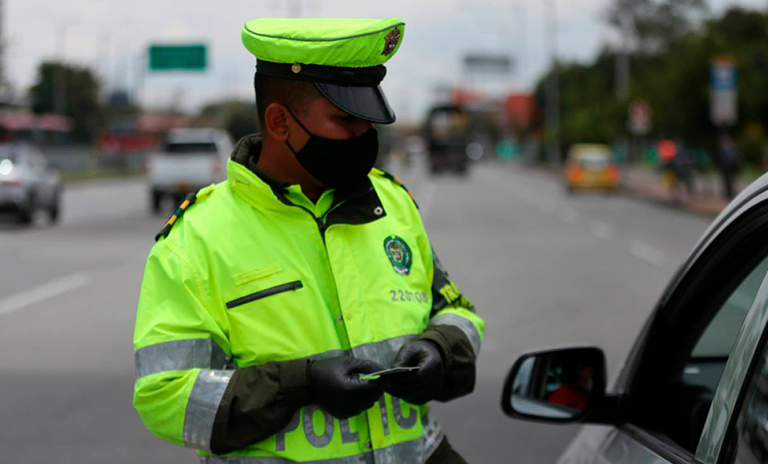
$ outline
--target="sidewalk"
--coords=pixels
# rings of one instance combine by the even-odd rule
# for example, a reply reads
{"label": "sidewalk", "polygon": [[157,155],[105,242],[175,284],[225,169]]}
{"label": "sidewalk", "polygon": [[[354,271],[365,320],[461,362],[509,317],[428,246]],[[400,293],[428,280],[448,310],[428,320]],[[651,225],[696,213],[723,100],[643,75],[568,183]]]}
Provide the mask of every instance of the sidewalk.
{"label": "sidewalk", "polygon": [[[630,196],[708,216],[715,216],[729,204],[729,200],[723,198],[721,180],[718,175],[694,175],[694,196],[684,196],[682,185],[677,188],[677,196],[663,183],[663,173],[645,168],[625,167],[622,171],[622,186],[625,194]],[[736,191],[738,192],[747,187],[752,181],[741,178],[736,180]]]}

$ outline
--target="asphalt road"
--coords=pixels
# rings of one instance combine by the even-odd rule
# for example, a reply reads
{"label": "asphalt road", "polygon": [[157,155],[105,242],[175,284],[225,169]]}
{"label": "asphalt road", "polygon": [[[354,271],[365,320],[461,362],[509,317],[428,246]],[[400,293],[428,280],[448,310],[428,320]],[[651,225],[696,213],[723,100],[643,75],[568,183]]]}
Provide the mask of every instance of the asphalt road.
{"label": "asphalt road", "polygon": [[[396,166],[420,204],[434,246],[451,274],[487,320],[487,336],[479,362],[478,384],[473,395],[452,403],[434,406],[453,444],[471,463],[552,463],[577,430],[573,428],[520,422],[504,417],[499,408],[502,382],[514,359],[525,350],[574,343],[600,345],[608,355],[610,377],[615,377],[623,359],[668,279],[708,224],[707,220],[625,198],[594,195],[567,197],[555,178],[514,165],[479,164],[467,179],[449,176],[429,179],[421,166]],[[147,190],[140,180],[79,185],[65,192],[62,224],[51,227],[40,217],[32,229],[21,229],[0,216],[0,450],[2,463],[170,463],[197,462],[194,453],[162,442],[146,432],[132,406],[133,359],[131,338],[144,260],[164,219],[149,215]]]}

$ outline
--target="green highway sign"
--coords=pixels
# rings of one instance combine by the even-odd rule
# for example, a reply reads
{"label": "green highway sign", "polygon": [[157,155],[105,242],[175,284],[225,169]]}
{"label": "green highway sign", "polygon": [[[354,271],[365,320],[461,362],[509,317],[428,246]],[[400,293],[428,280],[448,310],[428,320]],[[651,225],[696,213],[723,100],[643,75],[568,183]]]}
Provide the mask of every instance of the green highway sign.
{"label": "green highway sign", "polygon": [[174,70],[197,71],[202,71],[206,69],[207,62],[206,57],[206,46],[201,44],[196,44],[192,45],[151,45],[149,49],[149,69],[152,71],[170,71]]}

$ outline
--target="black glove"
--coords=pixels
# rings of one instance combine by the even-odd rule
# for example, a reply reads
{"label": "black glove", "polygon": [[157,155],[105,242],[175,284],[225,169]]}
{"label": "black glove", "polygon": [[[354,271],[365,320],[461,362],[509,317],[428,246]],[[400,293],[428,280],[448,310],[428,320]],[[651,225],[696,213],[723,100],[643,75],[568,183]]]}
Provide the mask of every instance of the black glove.
{"label": "black glove", "polygon": [[311,402],[319,406],[338,419],[345,419],[356,415],[370,408],[383,394],[383,388],[371,382],[364,381],[359,379],[359,374],[368,374],[385,369],[375,362],[353,358],[348,356],[311,361],[308,368],[308,385]]}
{"label": "black glove", "polygon": [[443,359],[441,351],[436,343],[426,340],[416,340],[405,344],[399,351],[394,363],[393,367],[420,367],[418,371],[399,375],[386,386],[386,391],[391,395],[402,399],[412,404],[422,405],[436,398],[441,391],[443,380]]}

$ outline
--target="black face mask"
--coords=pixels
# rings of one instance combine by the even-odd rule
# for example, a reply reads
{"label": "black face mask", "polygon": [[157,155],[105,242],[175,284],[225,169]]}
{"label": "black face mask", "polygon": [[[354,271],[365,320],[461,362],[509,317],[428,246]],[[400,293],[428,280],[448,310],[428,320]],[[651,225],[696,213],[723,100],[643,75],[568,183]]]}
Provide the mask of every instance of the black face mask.
{"label": "black face mask", "polygon": [[372,128],[361,135],[345,139],[330,139],[312,134],[289,109],[290,114],[299,125],[310,137],[306,144],[297,152],[286,139],[286,144],[296,157],[300,164],[318,181],[327,187],[334,188],[352,188],[364,184],[368,174],[374,166],[378,153],[378,138],[376,129]]}

